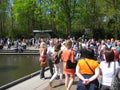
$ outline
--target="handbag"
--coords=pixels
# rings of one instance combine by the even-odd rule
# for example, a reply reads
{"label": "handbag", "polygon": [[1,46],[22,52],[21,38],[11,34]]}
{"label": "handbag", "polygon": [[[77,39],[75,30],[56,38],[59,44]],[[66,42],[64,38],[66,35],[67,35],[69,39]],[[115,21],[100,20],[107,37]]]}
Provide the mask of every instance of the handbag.
{"label": "handbag", "polygon": [[58,51],[57,53],[58,54],[54,56],[54,60],[52,60],[53,64],[56,64],[60,63],[60,59],[61,57],[62,51]]}
{"label": "handbag", "polygon": [[117,76],[113,76],[112,81],[110,88],[110,90],[120,90],[120,80]]}
{"label": "handbag", "polygon": [[75,69],[76,68],[76,64],[78,63],[74,62],[76,63],[71,62],[70,58],[71,54],[71,51],[68,59],[66,62],[66,69]]}
{"label": "handbag", "polygon": [[45,61],[41,61],[40,63],[40,67],[46,67],[47,66],[47,62]]}
{"label": "handbag", "polygon": [[118,76],[119,72],[120,74],[120,69],[117,70],[117,73],[115,73],[116,71],[115,67],[116,69],[116,65],[114,61],[114,76],[113,76],[110,88],[110,90],[119,90],[120,88],[120,78]]}
{"label": "handbag", "polygon": [[58,56],[57,54],[54,58],[54,60],[52,60],[53,64],[58,64],[60,61],[58,57]]}

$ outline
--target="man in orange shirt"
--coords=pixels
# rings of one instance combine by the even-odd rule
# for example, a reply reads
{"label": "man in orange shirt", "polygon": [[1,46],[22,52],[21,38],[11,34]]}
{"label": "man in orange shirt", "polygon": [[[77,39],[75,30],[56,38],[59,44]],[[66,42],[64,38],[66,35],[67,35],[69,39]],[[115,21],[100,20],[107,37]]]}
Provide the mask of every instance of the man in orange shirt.
{"label": "man in orange shirt", "polygon": [[77,86],[77,90],[98,90],[98,88],[99,84],[97,79],[99,75],[100,70],[99,69],[99,64],[96,60],[92,59],[94,58],[94,50],[90,48],[89,48],[85,50],[86,54],[85,52],[86,56],[86,58],[82,59],[79,60],[77,64],[76,71],[76,73],[79,78],[78,85]]}

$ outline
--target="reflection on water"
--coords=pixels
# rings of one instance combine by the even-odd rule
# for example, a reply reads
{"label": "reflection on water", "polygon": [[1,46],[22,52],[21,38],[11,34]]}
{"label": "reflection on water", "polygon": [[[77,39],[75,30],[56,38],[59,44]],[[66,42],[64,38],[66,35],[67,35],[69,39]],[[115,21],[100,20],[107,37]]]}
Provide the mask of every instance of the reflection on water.
{"label": "reflection on water", "polygon": [[27,75],[32,73],[38,70],[39,70],[39,64],[38,57],[40,56],[36,55],[0,55],[0,86],[1,86],[15,80]]}
{"label": "reflection on water", "polygon": [[3,72],[7,72],[11,70],[17,69],[19,67],[15,66],[9,66],[5,65],[7,66],[3,66],[1,67],[0,65],[0,72],[2,73]]}

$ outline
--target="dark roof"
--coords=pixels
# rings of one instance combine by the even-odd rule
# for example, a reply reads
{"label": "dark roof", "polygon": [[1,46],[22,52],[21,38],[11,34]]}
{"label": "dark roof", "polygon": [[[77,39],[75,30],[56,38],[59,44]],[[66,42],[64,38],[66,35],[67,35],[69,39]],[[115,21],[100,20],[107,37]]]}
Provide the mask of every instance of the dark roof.
{"label": "dark roof", "polygon": [[33,30],[33,32],[52,32],[52,30]]}

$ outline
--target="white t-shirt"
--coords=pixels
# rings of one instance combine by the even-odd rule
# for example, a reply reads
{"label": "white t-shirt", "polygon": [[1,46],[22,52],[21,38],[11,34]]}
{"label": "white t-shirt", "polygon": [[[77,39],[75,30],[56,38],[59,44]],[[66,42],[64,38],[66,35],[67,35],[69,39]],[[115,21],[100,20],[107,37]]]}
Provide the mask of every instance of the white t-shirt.
{"label": "white t-shirt", "polygon": [[[102,61],[100,64],[100,66],[102,73],[102,78],[101,83],[102,85],[111,86],[112,76],[113,78],[114,72],[114,62],[112,62],[110,63],[110,67],[108,67],[108,63],[106,61]],[[115,64],[115,68],[116,66],[115,70],[117,73],[117,69],[120,67],[118,62],[116,60]]]}
{"label": "white t-shirt", "polygon": [[47,50],[47,54],[49,59],[53,59],[54,47],[55,46],[51,47],[53,46],[48,46]]}

